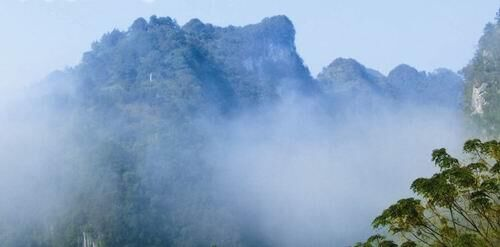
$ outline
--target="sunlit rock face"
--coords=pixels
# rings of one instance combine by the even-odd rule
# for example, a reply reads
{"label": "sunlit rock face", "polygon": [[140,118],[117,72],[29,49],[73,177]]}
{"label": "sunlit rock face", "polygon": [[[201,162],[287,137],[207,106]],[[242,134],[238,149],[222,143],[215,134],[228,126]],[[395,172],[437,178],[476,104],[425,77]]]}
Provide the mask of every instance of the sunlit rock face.
{"label": "sunlit rock face", "polygon": [[476,114],[480,115],[484,113],[484,107],[486,103],[486,101],[484,97],[485,91],[487,85],[486,83],[482,83],[477,87],[473,87],[472,91],[471,102],[471,113],[472,115]]}
{"label": "sunlit rock face", "polygon": [[474,128],[479,129],[484,138],[500,138],[500,74],[497,72],[500,71],[500,20],[493,23],[488,23],[485,27],[482,37],[478,40],[477,50],[474,57],[470,61],[468,65],[463,68],[462,72],[464,76],[466,85],[465,100],[466,105],[465,110],[469,116]]}

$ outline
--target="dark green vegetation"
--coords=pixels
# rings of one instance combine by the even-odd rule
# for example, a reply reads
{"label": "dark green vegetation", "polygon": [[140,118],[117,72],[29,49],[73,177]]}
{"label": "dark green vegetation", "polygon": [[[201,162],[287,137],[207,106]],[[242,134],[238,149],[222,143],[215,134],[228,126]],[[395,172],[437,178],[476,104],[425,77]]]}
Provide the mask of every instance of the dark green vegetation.
{"label": "dark green vegetation", "polygon": [[99,98],[99,103],[113,105],[124,103],[149,101],[149,103],[166,107],[176,111],[186,112],[200,110],[200,105],[212,104],[221,110],[227,110],[250,106],[276,98],[278,94],[278,88],[291,85],[306,90],[312,90],[313,81],[296,52],[294,44],[295,31],[291,22],[286,17],[281,16],[265,19],[262,23],[241,28],[237,27],[222,28],[203,23],[195,19],[181,27],[170,18],[158,18],[153,16],[148,23],[143,19],[137,19],[127,32],[114,31],[104,36],[101,41],[93,44],[92,51],[84,54],[82,64],[76,68],[76,74],[88,98],[94,99]]}
{"label": "dark green vegetation", "polygon": [[[364,243],[359,243],[354,246],[464,246],[500,246],[500,143],[496,141],[482,142],[476,139],[468,141],[464,145],[464,152],[470,155],[468,163],[463,163],[448,154],[444,148],[433,151],[432,159],[440,171],[429,178],[418,178],[412,183],[411,188],[420,198],[403,198],[385,210],[373,222],[374,227],[387,229],[397,240],[389,240],[379,234],[371,237]],[[399,241],[400,245],[394,243]]]}
{"label": "dark green vegetation", "polygon": [[[283,95],[290,94],[318,99],[328,111],[334,112],[343,106],[364,106],[381,97],[397,105],[402,102],[417,105],[422,103],[458,109],[462,90],[460,77],[449,70],[439,70],[432,73],[420,72],[406,65],[397,66],[387,77],[352,60],[338,59],[326,68],[317,80],[312,77],[296,51],[294,41],[295,32],[292,23],[284,16],[267,18],[258,24],[241,27],[218,27],[193,20],[181,27],[173,19],[153,17],[148,21],[138,18],[127,31],[115,30],[103,36],[83,57],[81,63],[73,68],[51,74],[42,84],[35,88],[35,101],[36,122],[48,119],[49,133],[64,133],[41,138],[42,146],[50,151],[45,158],[34,161],[44,165],[34,176],[22,179],[35,180],[32,188],[20,192],[37,199],[14,198],[0,208],[0,246],[207,246],[214,243],[220,246],[273,246],[268,235],[259,231],[259,219],[251,213],[237,211],[225,197],[214,189],[214,169],[203,156],[210,130],[204,129],[204,120],[215,122],[230,119],[242,113],[251,113],[280,101]],[[49,181],[43,181],[40,174],[48,174]]]}
{"label": "dark green vegetation", "polygon": [[461,107],[463,100],[463,92],[462,79],[455,73],[447,69],[438,69],[432,72],[419,71],[405,64],[401,64],[395,68],[386,76],[375,70],[365,67],[353,59],[337,58],[318,75],[319,85],[325,93],[335,98],[345,100],[349,105],[354,102],[363,103],[367,100],[373,100],[374,96],[380,98],[392,99],[395,104],[410,104],[440,106],[455,108]]}
{"label": "dark green vegetation", "polygon": [[[53,146],[59,156],[47,158],[51,168],[49,180],[40,184],[59,200],[49,204],[44,197],[39,203],[47,206],[46,212],[38,214],[38,210],[0,211],[0,246],[137,246],[206,246],[213,243],[223,246],[254,245],[266,246],[265,240],[256,232],[251,220],[238,216],[221,195],[213,189],[212,169],[202,156],[207,137],[202,122],[207,119],[230,118],[244,110],[256,109],[278,100],[281,94],[292,91],[305,95],[318,94],[316,83],[296,52],[294,42],[295,31],[291,22],[284,16],[267,18],[257,25],[221,28],[193,20],[181,27],[173,19],[153,16],[149,21],[140,18],[126,31],[113,30],[92,45],[92,50],[84,54],[81,63],[73,68],[52,73],[43,83],[34,88],[36,111],[41,119],[54,119],[47,123],[51,130],[70,132],[64,142],[52,143],[56,138],[48,138],[43,145]],[[24,211],[37,211],[33,216],[24,216]],[[17,205],[26,204],[20,200],[11,203]]]}
{"label": "dark green vegetation", "polygon": [[496,22],[487,24],[484,30],[484,34],[480,39],[476,53],[470,64],[463,69],[463,73],[466,81],[466,113],[470,116],[475,126],[480,128],[483,136],[493,136],[497,139],[500,135],[500,65],[498,61],[500,61],[500,11],[496,18]]}

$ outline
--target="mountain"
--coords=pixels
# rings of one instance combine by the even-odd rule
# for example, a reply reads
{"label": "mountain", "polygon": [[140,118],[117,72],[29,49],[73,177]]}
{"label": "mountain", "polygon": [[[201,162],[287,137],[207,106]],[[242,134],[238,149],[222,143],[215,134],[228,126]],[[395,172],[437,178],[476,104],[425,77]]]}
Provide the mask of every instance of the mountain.
{"label": "mountain", "polygon": [[290,20],[283,15],[264,19],[261,23],[242,27],[232,27],[223,28],[203,23],[196,18],[181,27],[172,18],[152,16],[148,22],[141,18],[136,20],[126,32],[116,30],[103,36],[101,40],[92,45],[92,50],[84,54],[82,62],[72,73],[76,73],[82,87],[87,94],[105,100],[110,98],[114,102],[127,102],[153,100],[159,104],[175,101],[181,97],[189,97],[182,100],[188,105],[176,105],[180,108],[197,108],[193,105],[212,103],[222,111],[234,109],[238,107],[253,106],[263,102],[275,99],[283,90],[298,88],[302,91],[312,91],[314,86],[313,80],[296,51],[294,42],[295,30]]}
{"label": "mountain", "polygon": [[366,107],[366,99],[388,98],[391,105],[406,102],[414,104],[458,105],[462,79],[449,70],[438,70],[431,73],[421,72],[407,65],[398,66],[386,76],[351,59],[337,58],[319,74],[317,79],[313,78],[295,48],[295,27],[285,15],[266,18],[259,23],[240,27],[219,27],[194,19],[182,26],[169,17],[152,17],[148,20],[139,17],[126,31],[113,30],[94,43],[77,66],[53,73],[33,89],[37,94],[35,112],[48,115],[39,119],[58,119],[47,124],[68,135],[54,146],[56,155],[47,158],[51,168],[50,180],[46,184],[59,194],[60,203],[50,203],[47,209],[51,218],[35,216],[25,221],[24,228],[16,228],[17,214],[0,210],[0,246],[205,246],[209,244],[224,246],[276,246],[269,239],[269,234],[259,232],[259,220],[250,213],[238,211],[224,195],[215,191],[214,168],[203,155],[212,129],[205,128],[206,121],[216,123],[253,110],[271,107],[287,95],[301,96],[311,99],[326,99],[334,102],[321,106],[332,112],[341,111],[343,106],[353,104],[360,108]]}
{"label": "mountain", "polygon": [[336,58],[331,64],[324,68],[322,72],[316,78],[321,82],[320,84],[323,91],[328,94],[334,94],[349,93],[349,94],[366,92],[377,93],[382,89],[385,78],[382,74],[375,70],[369,69],[362,65],[354,59]]}
{"label": "mountain", "polygon": [[325,67],[318,77],[319,84],[323,91],[335,98],[349,98],[355,101],[366,100],[370,98],[377,97],[393,100],[395,104],[403,103],[418,104],[427,104],[439,106],[450,107],[458,109],[462,103],[463,86],[463,82],[461,77],[453,71],[446,69],[438,69],[432,72],[419,71],[411,66],[404,64],[399,65],[389,72],[387,76],[375,70],[366,67],[353,59],[337,58],[329,66]]}
{"label": "mountain", "polygon": [[[252,232],[254,220],[241,219],[225,200],[224,195],[215,194],[212,169],[203,156],[208,134],[201,123],[201,119],[213,119],[232,116],[244,110],[262,107],[279,100],[281,95],[291,92],[301,95],[311,95],[318,92],[317,84],[295,49],[295,30],[290,20],[284,16],[265,18],[261,23],[239,27],[218,27],[193,19],[181,27],[172,18],[152,16],[148,21],[140,17],[125,31],[114,30],[92,44],[92,49],[83,55],[81,63],[72,68],[50,74],[34,91],[40,94],[36,102],[44,109],[50,109],[50,115],[64,116],[63,127],[75,130],[74,150],[67,155],[74,157],[69,171],[57,185],[74,189],[65,198],[64,209],[53,209],[53,225],[45,226],[47,219],[35,218],[30,223],[34,228],[16,229],[13,234],[0,234],[0,245],[7,246],[17,242],[28,245],[57,246],[160,246],[202,246],[212,243],[224,246],[255,245],[264,246],[268,245],[259,234]],[[0,220],[0,228],[12,226],[11,222],[5,223]],[[67,170],[62,161],[58,170]],[[18,236],[25,236],[22,243]],[[43,232],[36,236],[33,232]]]}
{"label": "mountain", "polygon": [[470,62],[462,71],[464,75],[466,83],[465,110],[474,126],[480,129],[483,136],[496,138],[500,137],[500,62],[500,13],[499,11],[495,23],[489,23],[485,26],[483,34],[479,41],[477,50],[474,57]]}
{"label": "mountain", "polygon": [[395,97],[408,100],[420,104],[432,104],[456,108],[459,109],[462,104],[463,86],[463,81],[461,77],[453,71],[446,69],[438,69],[432,72],[419,71],[408,65],[402,64],[390,71],[387,77],[387,83],[392,89]]}
{"label": "mountain", "polygon": [[[314,79],[298,54],[295,45],[295,32],[292,22],[285,16],[277,16],[263,19],[261,23],[239,27],[219,27],[204,23],[196,18],[180,27],[172,18],[152,16],[148,22],[142,18],[137,19],[127,31],[115,30],[103,36],[100,41],[93,43],[91,51],[85,53],[80,64],[73,69],[56,73],[60,78],[72,78],[83,101],[93,100],[88,105],[100,105],[104,110],[112,106],[139,104],[156,105],[164,111],[189,112],[195,111],[202,112],[210,109],[219,112],[233,112],[249,107],[255,107],[279,99],[284,92],[298,92],[303,95],[324,94],[331,98],[350,98],[354,101],[374,96],[394,99],[398,101],[420,104],[436,104],[457,107],[461,104],[462,86],[462,79],[451,70],[439,69],[430,73],[418,70],[408,65],[399,65],[386,76],[375,70],[366,67],[353,59],[338,58],[329,65]],[[54,76],[48,81],[61,81]]]}

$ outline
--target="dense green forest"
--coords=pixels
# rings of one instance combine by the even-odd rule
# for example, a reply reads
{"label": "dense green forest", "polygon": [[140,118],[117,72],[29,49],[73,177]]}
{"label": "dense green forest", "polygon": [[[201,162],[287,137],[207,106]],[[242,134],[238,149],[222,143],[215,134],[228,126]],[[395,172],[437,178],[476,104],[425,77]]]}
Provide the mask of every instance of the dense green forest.
{"label": "dense green forest", "polygon": [[498,96],[500,91],[499,84],[500,68],[498,62],[500,58],[500,48],[498,40],[500,36],[500,15],[497,14],[496,23],[489,23],[485,26],[483,35],[479,41],[478,48],[474,57],[468,65],[462,70],[466,81],[466,113],[472,117],[472,123],[482,130],[482,135],[498,138],[500,133],[498,124],[500,123],[499,118],[500,101]]}
{"label": "dense green forest", "polygon": [[[289,118],[299,123],[307,122],[304,112],[318,112],[339,121],[333,123],[328,120],[321,130],[337,128],[354,111],[362,117],[384,115],[388,111],[407,112],[418,111],[422,106],[454,113],[465,111],[466,118],[481,128],[483,134],[493,138],[498,137],[500,100],[497,77],[500,71],[496,64],[500,59],[500,23],[488,24],[475,57],[463,71],[465,87],[461,76],[451,70],[441,69],[431,72],[420,71],[408,65],[399,65],[386,75],[364,66],[352,59],[337,58],[314,78],[296,51],[294,25],[285,15],[266,18],[261,23],[238,27],[219,27],[194,19],[182,26],[171,18],[153,16],[148,20],[139,17],[126,31],[113,30],[94,43],[77,66],[52,73],[44,80],[31,89],[31,104],[22,111],[16,109],[10,117],[15,124],[26,122],[29,116],[35,119],[39,127],[26,126],[30,131],[47,133],[33,150],[40,152],[36,161],[22,159],[27,165],[36,162],[47,165],[33,171],[31,185],[35,195],[22,191],[11,198],[12,204],[0,206],[0,246],[77,246],[92,247],[129,246],[276,246],[284,243],[276,240],[274,234],[264,232],[258,208],[253,211],[241,205],[247,198],[237,201],[219,188],[220,165],[205,156],[214,145],[214,136],[229,136],[226,123],[238,119],[248,126],[262,120],[264,127],[273,123],[255,115],[270,109],[278,109],[267,115],[278,115],[291,110],[286,107],[290,98],[299,101],[291,105],[305,108]],[[416,180],[412,188],[422,199],[403,199],[385,211],[374,221],[374,226],[388,227],[389,232],[403,236],[409,241],[402,246],[411,246],[415,243],[454,243],[435,246],[494,246],[498,244],[498,171],[499,143],[474,140],[466,143],[465,151],[473,155],[474,161],[466,164],[459,162],[443,150],[434,151],[433,159],[441,170],[431,178]],[[395,242],[377,235],[362,246],[392,246]],[[226,157],[231,144],[224,143],[221,153]],[[428,213],[434,213],[439,220],[428,223]],[[312,133],[319,128],[308,128],[299,124],[298,128]],[[252,160],[252,154],[236,153],[243,159]],[[269,140],[278,142],[285,138],[278,136]],[[254,128],[255,132],[266,132],[266,128]],[[246,136],[246,129],[235,136]],[[356,133],[365,134],[364,129],[357,129]],[[253,205],[265,204],[254,199]],[[291,134],[302,133],[292,128]],[[50,174],[45,181],[41,174]],[[352,151],[362,147],[347,147]]]}

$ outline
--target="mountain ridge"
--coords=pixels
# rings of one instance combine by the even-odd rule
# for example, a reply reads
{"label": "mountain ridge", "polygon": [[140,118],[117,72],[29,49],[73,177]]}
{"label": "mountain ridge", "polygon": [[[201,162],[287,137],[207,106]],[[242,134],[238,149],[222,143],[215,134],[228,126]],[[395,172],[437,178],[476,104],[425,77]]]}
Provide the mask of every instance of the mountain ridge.
{"label": "mountain ridge", "polygon": [[[298,53],[295,44],[295,29],[291,20],[283,15],[264,18],[259,23],[240,26],[219,27],[194,18],[180,26],[173,18],[152,16],[148,20],[138,17],[126,31],[114,30],[103,35],[101,39],[93,43],[90,51],[84,53],[81,63],[71,69],[62,71],[61,78],[73,80],[81,101],[90,101],[108,102],[106,106],[139,102],[159,105],[163,108],[173,108],[177,111],[191,112],[209,108],[221,112],[237,112],[242,108],[255,107],[279,99],[283,93],[292,92],[304,95],[321,95],[339,102],[359,102],[372,97],[388,98],[397,102],[408,102],[414,104],[435,104],[459,109],[461,102],[462,87],[461,79],[456,73],[446,69],[438,69],[433,72],[420,71],[408,65],[400,64],[385,75],[352,59],[336,58],[314,78]],[[182,95],[186,100],[177,100]]]}
{"label": "mountain ridge", "polygon": [[431,72],[419,71],[417,69],[406,64],[401,64],[395,67],[386,75],[383,74],[373,69],[366,67],[354,59],[350,58],[337,58],[321,72],[316,76],[323,89],[334,96],[346,94],[351,95],[363,94],[359,97],[367,97],[366,94],[392,98],[399,101],[412,102],[418,104],[425,104],[429,103],[458,109],[461,105],[463,89],[463,79],[456,73],[448,69],[439,68]]}
{"label": "mountain ridge", "polygon": [[[441,87],[426,87],[421,91],[399,97],[398,93],[420,89],[413,84],[429,84],[454,78],[454,73],[438,73],[432,76],[407,66],[401,66],[387,76],[365,66],[353,59],[335,59],[317,78],[313,77],[295,48],[295,30],[291,21],[285,16],[265,18],[260,23],[237,27],[219,27],[194,19],[181,26],[173,18],[152,16],[147,20],[139,17],[126,31],[113,30],[92,44],[91,50],[84,53],[81,63],[72,68],[52,73],[43,84],[43,95],[40,106],[53,110],[57,115],[69,119],[60,123],[76,129],[75,148],[83,158],[74,162],[76,172],[60,183],[76,188],[66,199],[69,206],[64,210],[54,213],[58,220],[53,235],[41,236],[51,243],[44,246],[81,246],[83,235],[90,244],[112,246],[200,246],[213,243],[229,246],[275,246],[269,236],[258,230],[261,223],[250,213],[240,211],[215,189],[216,164],[211,164],[203,154],[214,129],[224,134],[228,131],[218,124],[248,114],[248,122],[254,121],[254,115],[296,96],[299,100],[292,105],[318,103],[321,112],[342,119],[342,112],[352,113],[343,106],[358,107],[361,113],[371,112],[373,103],[393,104],[397,107],[400,102],[441,105],[437,100],[429,100],[425,96],[436,91],[443,91]],[[449,92],[444,91],[442,98],[456,103]],[[401,84],[398,78],[408,81],[402,89],[395,87]],[[303,116],[299,111],[292,121],[299,121]],[[16,236],[9,236],[6,241],[17,242]],[[207,122],[217,127],[206,129]],[[456,86],[456,80],[449,85]],[[101,210],[104,204],[108,210]]]}

